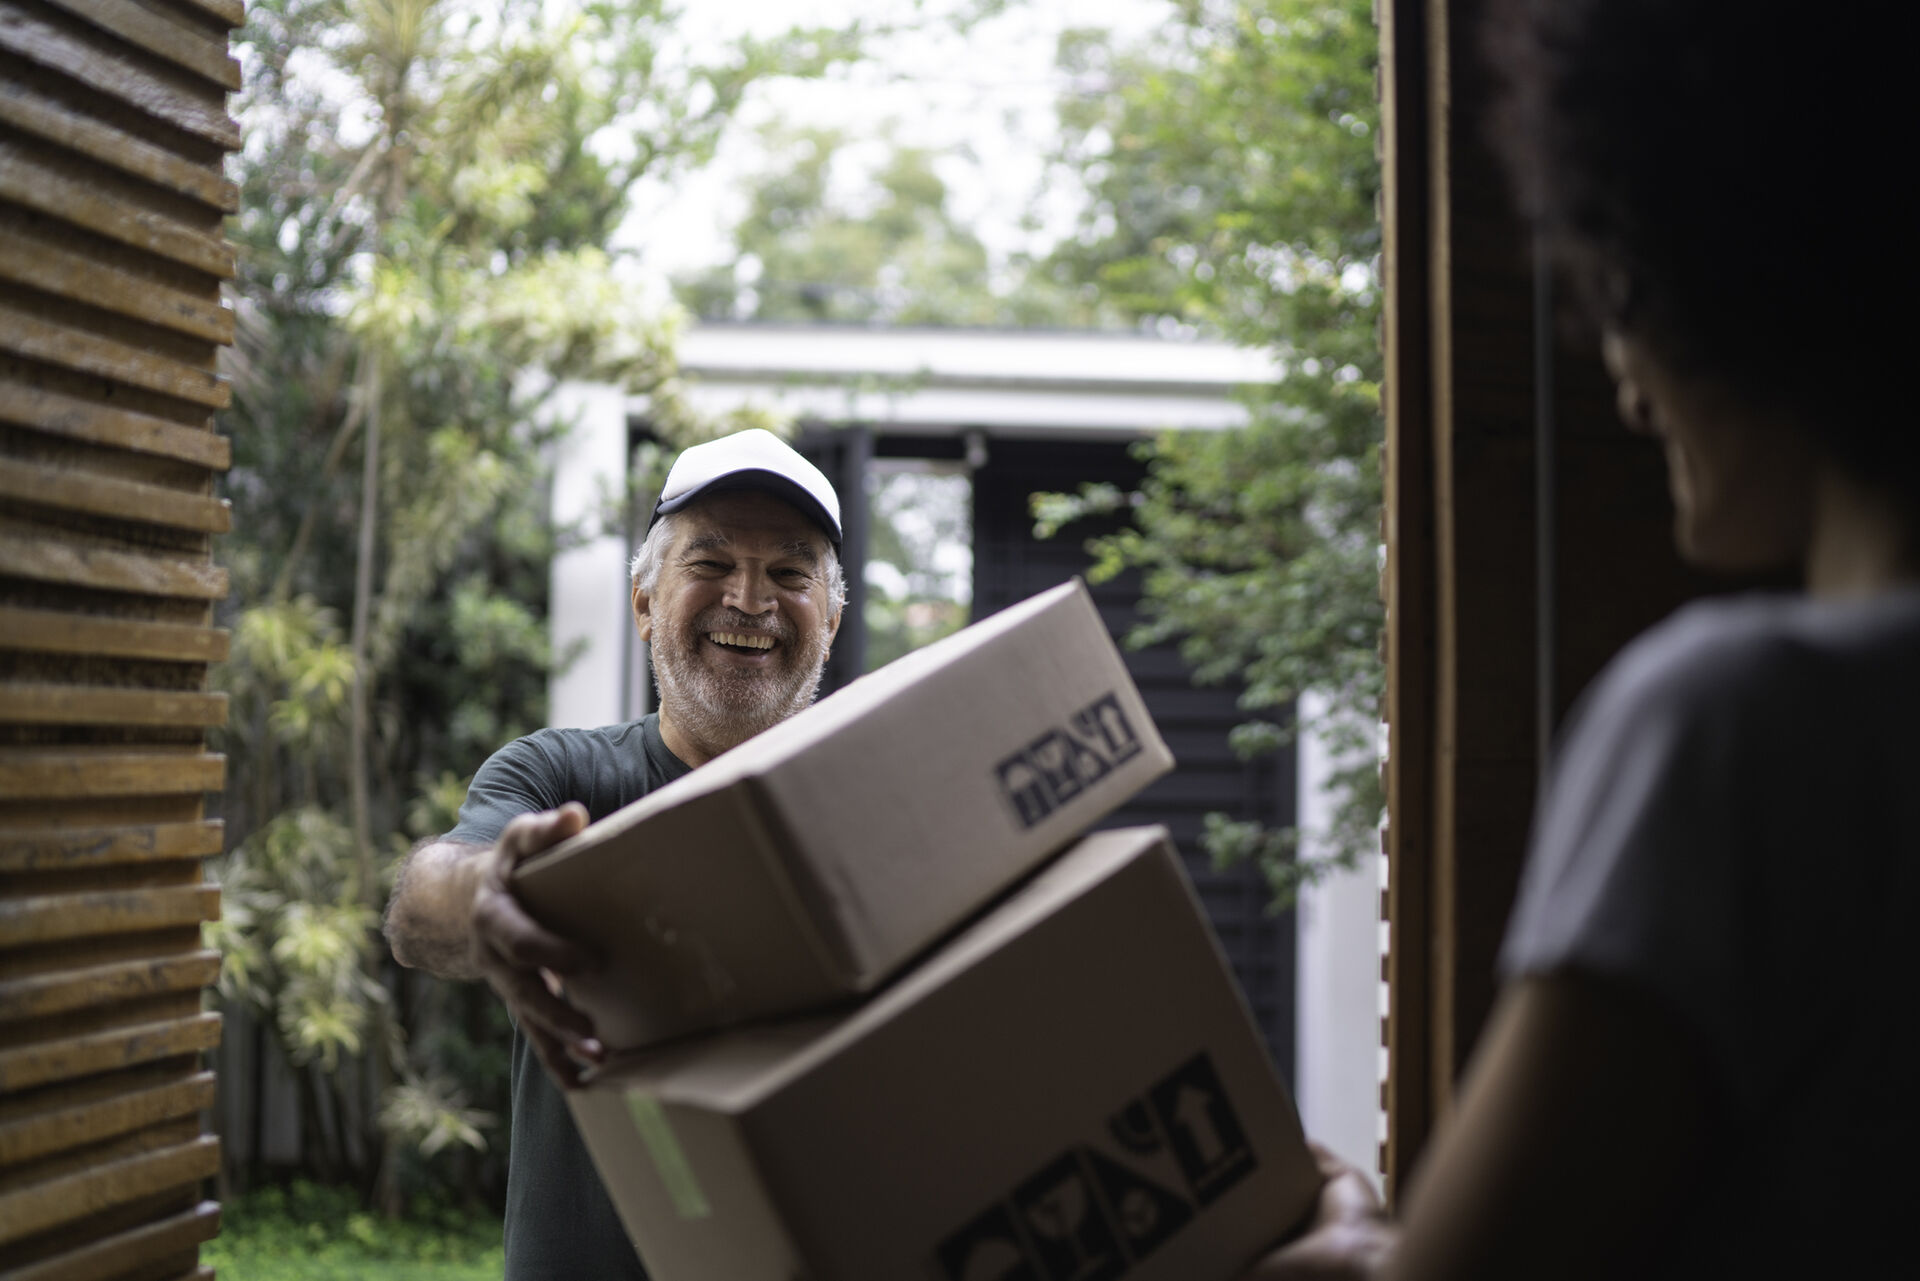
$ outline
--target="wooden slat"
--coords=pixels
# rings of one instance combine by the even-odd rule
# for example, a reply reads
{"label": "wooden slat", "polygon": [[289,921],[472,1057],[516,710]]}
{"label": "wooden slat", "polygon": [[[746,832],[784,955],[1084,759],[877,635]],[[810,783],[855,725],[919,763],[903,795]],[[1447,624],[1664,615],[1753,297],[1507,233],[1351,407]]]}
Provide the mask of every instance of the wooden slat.
{"label": "wooden slat", "polygon": [[231,528],[230,506],[221,499],[168,487],[125,480],[77,469],[0,458],[0,498],[204,533],[222,533]]}
{"label": "wooden slat", "polygon": [[196,859],[220,853],[225,836],[222,820],[210,821],[64,829],[0,830],[0,874],[59,869],[63,870]]}
{"label": "wooden slat", "polygon": [[149,620],[0,606],[0,649],[167,660],[198,664],[222,661],[228,656],[230,633],[225,629]]}
{"label": "wooden slat", "polygon": [[0,753],[0,799],[47,800],[120,796],[154,796],[220,790],[224,784],[224,756],[210,753],[25,751],[10,748]]}
{"label": "wooden slat", "polygon": [[219,1143],[215,1137],[202,1137],[191,1142],[153,1152],[131,1156],[75,1174],[26,1187],[0,1197],[0,1242],[14,1241],[149,1196],[212,1176],[219,1167]]}
{"label": "wooden slat", "polygon": [[218,302],[172,289],[46,242],[0,227],[0,280],[7,280],[208,341],[227,344],[233,340],[233,313]]}
{"label": "wooden slat", "polygon": [[205,751],[205,729],[226,722],[226,696],[206,689],[206,665],[227,657],[229,634],[205,624],[230,581],[210,557],[210,537],[231,527],[229,507],[210,493],[210,472],[230,466],[233,447],[211,429],[233,392],[217,372],[217,348],[233,342],[236,320],[219,295],[237,265],[220,220],[239,209],[239,188],[221,172],[221,155],[242,141],[226,100],[242,79],[226,34],[244,18],[239,0],[0,0],[0,60],[23,72],[0,83],[0,640],[0,830],[0,1276],[19,1281],[214,1281],[196,1249],[219,1230],[219,1205],[201,1201],[201,1184],[220,1170],[219,1140],[199,1133],[217,1085],[203,1056],[220,1043],[221,1019],[202,1000],[221,969],[199,926],[219,915],[220,887],[202,881],[198,861],[223,847],[223,824],[199,818],[225,777],[225,757]]}
{"label": "wooden slat", "polygon": [[0,303],[0,346],[30,358],[218,409],[227,407],[231,399],[231,386],[213,371],[145,351],[139,348],[43,319],[26,310]]}
{"label": "wooden slat", "polygon": [[189,90],[190,77],[156,73],[141,57],[125,55],[76,38],[53,24],[38,19],[0,0],[0,48],[45,68],[65,74],[165,122],[233,151],[241,142],[238,127],[213,95],[200,95]]}
{"label": "wooden slat", "polygon": [[0,137],[0,196],[33,210],[222,279],[233,278],[236,258],[230,246],[219,237],[180,224],[166,215],[131,205],[124,199],[46,165],[19,146]]}
{"label": "wooden slat", "polygon": [[61,1040],[0,1049],[0,1092],[11,1092],[207,1050],[219,1043],[221,1017],[210,1013],[185,1018],[131,1026]]}
{"label": "wooden slat", "polygon": [[227,53],[225,39],[214,40],[152,10],[133,4],[108,0],[48,0],[48,2],[123,40],[232,91],[241,88],[240,64]]}
{"label": "wooden slat", "polygon": [[188,426],[16,382],[0,381],[0,420],[66,437],[225,470],[231,463],[231,440],[206,429]]}
{"label": "wooden slat", "polygon": [[0,982],[0,1023],[122,1002],[146,996],[200,987],[217,982],[220,970],[219,954],[210,951],[139,959]]}
{"label": "wooden slat", "polygon": [[226,722],[227,697],[224,693],[0,681],[0,723],[79,725],[145,725],[218,727]]}
{"label": "wooden slat", "polygon": [[[8,1273],[8,1281],[107,1281],[127,1275],[131,1269],[145,1262],[188,1251],[217,1235],[220,1227],[220,1203],[204,1201],[189,1211],[104,1239]],[[212,1277],[211,1271],[200,1269],[188,1275]]]}
{"label": "wooden slat", "polygon": [[230,635],[225,629],[0,606],[0,648],[203,663],[225,660],[228,654]]}
{"label": "wooden slat", "polygon": [[1424,0],[1388,0],[1381,4],[1382,190],[1385,284],[1384,314],[1386,442],[1383,461],[1386,568],[1387,825],[1383,834],[1389,865],[1385,910],[1389,939],[1385,961],[1390,995],[1384,1035],[1387,1065],[1382,1091],[1387,1130],[1380,1161],[1388,1203],[1396,1203],[1434,1120],[1430,1066],[1430,850],[1435,822],[1432,744],[1436,674],[1431,664],[1435,643],[1433,468],[1434,438],[1430,306],[1432,176],[1429,166],[1429,8]]}
{"label": "wooden slat", "polygon": [[216,1093],[215,1074],[205,1071],[154,1087],[121,1092],[74,1106],[46,1108],[0,1126],[0,1167],[17,1164],[49,1154],[98,1142],[211,1107]]}
{"label": "wooden slat", "polygon": [[79,546],[53,539],[0,535],[0,573],[48,582],[149,595],[206,600],[223,600],[229,588],[226,570],[204,563]]}
{"label": "wooden slat", "polygon": [[244,6],[241,0],[176,0],[184,7],[196,10],[221,23],[230,28],[236,28],[244,24],[245,18]]}
{"label": "wooden slat", "polygon": [[209,884],[186,885],[0,898],[0,948],[37,945],[73,939],[162,929],[218,919],[219,887]]}
{"label": "wooden slat", "polygon": [[74,110],[61,103],[36,95],[24,86],[0,82],[0,121],[68,150],[203,203],[224,213],[238,212],[238,186],[214,169],[190,162],[166,150]]}

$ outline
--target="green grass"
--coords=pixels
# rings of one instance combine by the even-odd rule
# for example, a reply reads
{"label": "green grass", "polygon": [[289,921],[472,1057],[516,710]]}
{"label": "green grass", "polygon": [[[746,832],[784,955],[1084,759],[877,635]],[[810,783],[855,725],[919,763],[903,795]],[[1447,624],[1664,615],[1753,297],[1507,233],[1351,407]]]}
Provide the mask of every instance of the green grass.
{"label": "green grass", "polygon": [[441,1206],[419,1203],[397,1221],[361,1209],[354,1190],[296,1181],[290,1188],[266,1187],[224,1204],[222,1235],[202,1247],[201,1263],[215,1268],[223,1281],[356,1281],[374,1276],[386,1281],[499,1281],[503,1266],[499,1219]]}

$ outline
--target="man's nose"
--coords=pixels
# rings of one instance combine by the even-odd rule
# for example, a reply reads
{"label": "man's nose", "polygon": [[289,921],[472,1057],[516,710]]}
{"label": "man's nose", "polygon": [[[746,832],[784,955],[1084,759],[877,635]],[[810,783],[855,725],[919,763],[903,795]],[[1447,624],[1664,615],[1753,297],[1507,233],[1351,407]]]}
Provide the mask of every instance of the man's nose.
{"label": "man's nose", "polygon": [[770,611],[775,603],[772,580],[764,571],[752,566],[740,565],[727,577],[724,603],[742,613],[757,614]]}

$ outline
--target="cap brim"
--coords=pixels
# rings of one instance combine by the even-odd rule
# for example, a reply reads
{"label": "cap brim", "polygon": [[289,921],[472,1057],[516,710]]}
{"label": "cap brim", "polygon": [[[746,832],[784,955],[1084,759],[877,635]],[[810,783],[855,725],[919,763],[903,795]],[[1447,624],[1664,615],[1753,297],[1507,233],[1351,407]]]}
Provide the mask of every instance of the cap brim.
{"label": "cap brim", "polygon": [[839,524],[814,495],[786,476],[770,471],[751,469],[727,474],[656,504],[649,526],[661,515],[678,511],[703,498],[731,491],[755,491],[769,493],[789,503],[817,524],[837,549],[842,541],[842,532]]}

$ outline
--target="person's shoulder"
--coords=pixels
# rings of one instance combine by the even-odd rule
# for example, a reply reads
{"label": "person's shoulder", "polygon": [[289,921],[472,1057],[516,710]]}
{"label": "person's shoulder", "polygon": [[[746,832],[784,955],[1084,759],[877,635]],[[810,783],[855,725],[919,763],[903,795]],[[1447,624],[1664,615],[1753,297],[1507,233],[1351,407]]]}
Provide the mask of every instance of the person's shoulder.
{"label": "person's shoulder", "polygon": [[1596,712],[1659,712],[1669,715],[1726,712],[1753,707],[1756,696],[1765,695],[1763,703],[1799,688],[1806,677],[1836,661],[1835,648],[1810,617],[1804,600],[1792,596],[1758,594],[1701,600],[1688,604],[1628,644],[1597,683],[1592,701]]}
{"label": "person's shoulder", "polygon": [[593,727],[575,727],[547,729],[539,733],[551,736],[546,742],[569,750],[593,752],[622,751],[641,740],[648,717],[633,720]]}
{"label": "person's shoulder", "polygon": [[642,757],[645,727],[650,718],[644,717],[636,720],[594,727],[550,727],[535,731],[508,745],[524,753],[538,753],[556,766],[574,774],[597,771]]}
{"label": "person's shoulder", "polygon": [[512,740],[506,747],[522,746],[548,751],[567,752],[596,749],[609,746],[617,747],[636,738],[646,721],[642,719],[594,727],[545,727]]}

